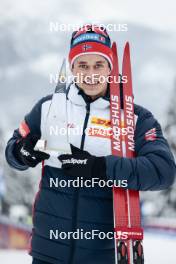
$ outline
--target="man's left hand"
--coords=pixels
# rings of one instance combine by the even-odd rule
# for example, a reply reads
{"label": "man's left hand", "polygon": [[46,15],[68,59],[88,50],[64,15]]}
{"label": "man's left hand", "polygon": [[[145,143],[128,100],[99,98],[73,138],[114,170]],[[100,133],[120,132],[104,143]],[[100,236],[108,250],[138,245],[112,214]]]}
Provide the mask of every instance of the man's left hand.
{"label": "man's left hand", "polygon": [[78,177],[83,177],[88,179],[93,178],[107,179],[106,176],[106,162],[105,157],[101,156],[102,157],[97,157],[92,155],[88,152],[80,149],[72,145],[71,146],[72,154],[64,154],[59,156],[58,158],[62,163],[62,168],[65,172],[67,174],[71,176]]}

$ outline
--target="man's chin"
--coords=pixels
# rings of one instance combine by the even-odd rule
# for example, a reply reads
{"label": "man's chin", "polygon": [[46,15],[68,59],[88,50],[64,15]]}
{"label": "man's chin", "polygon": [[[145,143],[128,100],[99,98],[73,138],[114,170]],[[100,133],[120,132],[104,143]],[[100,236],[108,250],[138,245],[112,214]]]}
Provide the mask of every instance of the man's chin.
{"label": "man's chin", "polygon": [[93,95],[94,95],[100,92],[101,90],[99,86],[99,84],[94,84],[96,85],[89,85],[91,86],[87,85],[85,85],[81,88],[83,89],[85,93],[89,93]]}
{"label": "man's chin", "polygon": [[83,89],[85,94],[91,96],[95,96],[100,93],[98,92],[100,91],[95,91],[87,89]]}
{"label": "man's chin", "polygon": [[89,96],[93,96],[93,97],[101,95],[102,91],[102,87],[99,86],[99,84],[92,86],[83,85],[82,87],[81,85],[79,86],[81,90],[82,89],[83,90],[85,94]]}

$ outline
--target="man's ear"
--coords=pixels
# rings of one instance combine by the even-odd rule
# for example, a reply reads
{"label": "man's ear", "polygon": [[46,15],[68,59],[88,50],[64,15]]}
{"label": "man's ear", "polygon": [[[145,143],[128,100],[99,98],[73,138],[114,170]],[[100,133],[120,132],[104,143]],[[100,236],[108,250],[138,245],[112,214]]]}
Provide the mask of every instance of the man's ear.
{"label": "man's ear", "polygon": [[112,72],[112,70],[109,66],[109,68],[108,77]]}
{"label": "man's ear", "polygon": [[112,71],[111,66],[108,60],[108,66],[109,70],[108,74],[109,76]]}

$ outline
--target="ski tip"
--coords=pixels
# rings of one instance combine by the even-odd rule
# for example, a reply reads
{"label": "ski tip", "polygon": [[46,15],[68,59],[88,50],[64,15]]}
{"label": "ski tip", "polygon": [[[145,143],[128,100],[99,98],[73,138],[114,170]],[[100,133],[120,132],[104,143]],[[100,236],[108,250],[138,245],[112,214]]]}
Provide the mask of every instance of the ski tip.
{"label": "ski tip", "polygon": [[118,57],[117,46],[116,42],[113,42],[112,46],[113,58],[113,70],[114,68],[117,74],[119,72],[118,65]]}
{"label": "ski tip", "polygon": [[130,52],[130,46],[129,42],[126,42],[125,47],[125,49],[123,49],[127,52]]}
{"label": "ski tip", "polygon": [[117,46],[116,42],[113,42],[112,45],[112,49],[116,47],[117,47]]}
{"label": "ski tip", "polygon": [[117,46],[116,42],[113,42],[112,47],[113,54],[117,57]]}
{"label": "ski tip", "polygon": [[128,75],[128,78],[130,78],[131,74],[131,64],[130,53],[130,49],[129,42],[126,42],[123,55],[122,70],[122,75]]}
{"label": "ski tip", "polygon": [[115,55],[117,54],[117,46],[116,42],[113,42],[112,46],[112,50]]}

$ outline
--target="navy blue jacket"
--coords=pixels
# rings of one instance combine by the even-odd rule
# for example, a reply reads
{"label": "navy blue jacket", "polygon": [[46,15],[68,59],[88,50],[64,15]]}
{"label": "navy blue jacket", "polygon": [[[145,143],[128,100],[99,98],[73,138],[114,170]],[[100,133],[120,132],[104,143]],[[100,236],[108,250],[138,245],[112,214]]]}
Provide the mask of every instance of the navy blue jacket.
{"label": "navy blue jacket", "polygon": [[[30,254],[34,257],[55,264],[78,264],[82,263],[87,264],[115,264],[114,253],[114,240],[106,239],[102,240],[96,237],[93,239],[66,239],[54,238],[51,240],[49,236],[51,230],[58,230],[58,232],[66,232],[80,230],[88,231],[95,230],[106,232],[113,231],[113,213],[112,190],[107,187],[101,188],[97,186],[93,188],[73,188],[49,187],[50,176],[61,179],[68,180],[68,176],[64,175],[61,169],[45,166],[40,184],[40,189],[36,197],[34,205],[33,226]],[[162,190],[168,188],[173,183],[176,170],[174,159],[167,142],[163,136],[161,128],[158,122],[149,111],[140,106],[135,105],[135,114],[138,116],[135,133],[135,144],[136,158],[123,158],[110,155],[106,156],[107,175],[108,179],[128,180],[128,188],[138,190]],[[25,121],[34,133],[40,135],[40,129],[41,107],[44,102],[51,99],[51,95],[40,100],[34,107],[30,113],[25,116]],[[28,167],[18,161],[13,153],[14,144],[21,136],[18,129],[16,129],[11,139],[8,141],[6,149],[6,158],[9,165],[18,170],[26,170]],[[155,141],[146,140],[146,132],[155,127],[157,136]]]}

